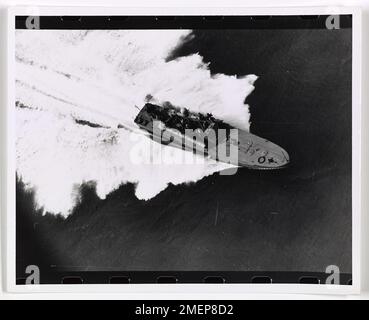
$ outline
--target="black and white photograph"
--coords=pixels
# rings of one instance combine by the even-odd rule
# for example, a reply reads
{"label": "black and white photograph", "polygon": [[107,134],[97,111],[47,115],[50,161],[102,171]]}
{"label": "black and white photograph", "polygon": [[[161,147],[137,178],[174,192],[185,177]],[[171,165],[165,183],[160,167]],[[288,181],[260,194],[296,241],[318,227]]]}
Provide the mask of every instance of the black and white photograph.
{"label": "black and white photograph", "polygon": [[295,16],[132,17],[16,17],[15,44],[15,89],[16,217],[16,280],[18,285],[27,284],[27,268],[37,268],[37,281],[42,284],[79,283],[87,284],[176,282],[181,283],[256,283],[325,284],[352,285],[353,262],[352,159],[352,15]]}

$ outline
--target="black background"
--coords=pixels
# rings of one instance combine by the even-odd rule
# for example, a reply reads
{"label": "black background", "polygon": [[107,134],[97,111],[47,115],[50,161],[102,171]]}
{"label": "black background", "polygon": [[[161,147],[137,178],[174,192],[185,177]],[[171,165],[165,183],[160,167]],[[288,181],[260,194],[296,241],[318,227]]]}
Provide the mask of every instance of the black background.
{"label": "black background", "polygon": [[[241,76],[253,73],[260,77],[255,84],[256,89],[247,99],[251,114],[251,132],[273,141],[288,151],[292,163],[287,169],[276,171],[254,171],[240,168],[235,176],[211,175],[194,184],[171,186],[150,201],[139,201],[134,195],[134,185],[123,185],[104,200],[97,199],[93,182],[81,187],[82,201],[66,220],[50,215],[43,216],[36,210],[31,192],[25,192],[21,181],[17,179],[17,275],[21,278],[27,265],[34,264],[41,266],[41,276],[46,273],[93,271],[198,271],[222,273],[227,271],[296,272],[324,272],[328,265],[337,265],[343,273],[351,273],[351,36],[351,29],[330,30],[320,27],[307,28],[295,23],[295,27],[276,30],[264,28],[245,30],[194,30],[194,39],[188,39],[169,56],[168,60],[198,52],[210,65],[211,72]],[[129,273],[135,282],[135,274]]]}

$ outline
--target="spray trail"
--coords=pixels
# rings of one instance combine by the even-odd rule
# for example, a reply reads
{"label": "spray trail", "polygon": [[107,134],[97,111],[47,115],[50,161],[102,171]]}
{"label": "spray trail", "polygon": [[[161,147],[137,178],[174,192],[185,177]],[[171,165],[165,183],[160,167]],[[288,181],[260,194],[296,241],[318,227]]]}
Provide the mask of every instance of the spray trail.
{"label": "spray trail", "polygon": [[[249,130],[249,111],[243,100],[252,92],[256,76],[251,75],[240,78],[218,74],[213,77],[200,55],[195,54],[167,62],[165,57],[190,34],[190,30],[110,31],[87,31],[25,30],[16,32],[16,98],[19,102],[17,108],[17,171],[25,182],[36,189],[37,203],[48,211],[68,215],[74,204],[73,193],[75,186],[87,181],[96,181],[98,195],[103,198],[123,183],[132,182],[136,184],[136,196],[140,199],[150,199],[166,188],[169,183],[176,184],[194,182],[217,171],[225,169],[227,165],[208,160],[203,161],[196,165],[176,164],[158,164],[134,165],[130,158],[130,150],[139,144],[148,150],[151,140],[137,132],[133,119],[149,94],[159,103],[169,102],[177,106],[186,107],[193,111],[206,113],[211,112],[216,117],[245,130]],[[162,146],[156,153],[164,150],[173,157],[183,157],[184,151]]]}

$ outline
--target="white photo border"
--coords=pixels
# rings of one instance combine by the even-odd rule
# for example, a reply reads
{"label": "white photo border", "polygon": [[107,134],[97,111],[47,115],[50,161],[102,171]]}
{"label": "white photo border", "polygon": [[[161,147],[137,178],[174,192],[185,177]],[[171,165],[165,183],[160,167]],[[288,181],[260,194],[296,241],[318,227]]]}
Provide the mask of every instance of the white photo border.
{"label": "white photo border", "polygon": [[[34,293],[38,292],[71,293],[118,293],[134,295],[147,293],[158,294],[172,294],[174,299],[176,294],[228,294],[269,293],[336,294],[359,294],[361,277],[360,270],[361,258],[361,171],[361,115],[362,111],[361,100],[361,9],[356,7],[341,7],[337,6],[313,7],[261,8],[238,7],[234,8],[204,7],[137,8],[96,7],[12,7],[8,9],[7,22],[7,87],[6,98],[7,104],[1,113],[5,131],[1,145],[5,160],[2,168],[3,178],[1,192],[2,199],[1,220],[3,263],[5,277],[4,282],[6,291],[13,293]],[[352,14],[352,116],[352,267],[353,285],[287,284],[176,284],[124,284],[120,285],[98,284],[66,285],[59,284],[47,285],[16,285],[16,254],[15,239],[16,235],[15,210],[15,116],[14,108],[15,94],[15,17],[19,15],[40,16],[46,15],[59,16],[66,16],[71,15],[84,16],[145,15],[149,16],[162,15],[305,15],[338,15],[341,14]]]}

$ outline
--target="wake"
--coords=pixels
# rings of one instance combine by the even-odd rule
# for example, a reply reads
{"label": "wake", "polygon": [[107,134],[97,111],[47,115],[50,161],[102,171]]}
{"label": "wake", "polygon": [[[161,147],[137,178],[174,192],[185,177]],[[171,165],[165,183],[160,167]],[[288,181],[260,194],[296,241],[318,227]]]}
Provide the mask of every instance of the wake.
{"label": "wake", "polygon": [[[88,31],[25,30],[16,32],[16,99],[19,104],[16,108],[17,134],[17,172],[28,185],[35,188],[37,203],[49,212],[68,215],[75,204],[74,193],[76,186],[89,181],[96,181],[98,196],[103,198],[123,183],[131,182],[136,184],[136,197],[145,200],[154,197],[167,187],[169,183],[176,184],[195,182],[215,172],[226,169],[227,165],[206,159],[202,163],[190,166],[185,164],[157,164],[135,165],[130,158],[130,150],[140,144],[141,149],[149,148],[151,141],[138,127],[133,120],[150,95],[157,105],[168,102],[179,107],[185,107],[195,112],[212,113],[215,117],[244,130],[249,130],[249,111],[243,100],[252,92],[256,76],[252,75],[239,78],[222,74],[212,75],[200,55],[195,54],[166,62],[172,50],[190,34],[190,30]],[[161,146],[154,152],[163,152],[173,157],[183,157],[184,150]]]}

